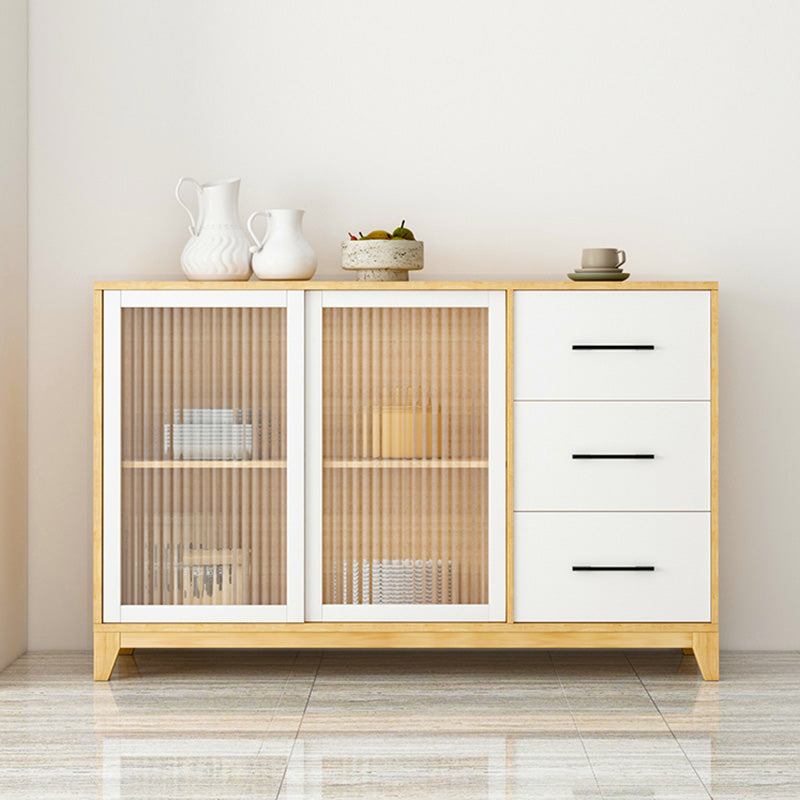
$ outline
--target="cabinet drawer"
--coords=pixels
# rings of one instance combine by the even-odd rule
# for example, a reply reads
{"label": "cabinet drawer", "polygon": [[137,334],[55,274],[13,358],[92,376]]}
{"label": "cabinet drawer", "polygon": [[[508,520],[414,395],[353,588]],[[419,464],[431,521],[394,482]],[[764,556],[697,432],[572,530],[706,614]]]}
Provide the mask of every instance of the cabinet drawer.
{"label": "cabinet drawer", "polygon": [[556,513],[516,513],[514,517],[514,621],[552,622],[710,622],[710,513],[596,513],[588,514]]}
{"label": "cabinet drawer", "polygon": [[548,400],[709,400],[710,394],[710,293],[705,291],[628,291],[606,292],[554,291],[515,291],[514,296],[514,399]]}
{"label": "cabinet drawer", "polygon": [[710,402],[536,402],[514,402],[514,509],[525,511],[710,511]]}

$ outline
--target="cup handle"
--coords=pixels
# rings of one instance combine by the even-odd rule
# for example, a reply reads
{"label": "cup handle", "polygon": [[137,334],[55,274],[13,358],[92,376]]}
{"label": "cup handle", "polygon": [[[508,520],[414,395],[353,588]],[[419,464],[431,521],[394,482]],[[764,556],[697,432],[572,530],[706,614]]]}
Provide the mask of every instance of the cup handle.
{"label": "cup handle", "polygon": [[617,267],[621,267],[626,261],[626,254],[624,250],[619,250],[617,251],[618,257],[621,256],[621,260],[618,261]]}
{"label": "cup handle", "polygon": [[178,182],[175,189],[175,196],[179,205],[185,209],[191,221],[189,228],[189,230],[192,236],[197,236],[196,222],[195,218],[190,209],[182,200],[180,195],[180,191],[183,184],[186,183],[193,185],[197,192],[199,202],[199,197],[202,193],[203,190],[201,185],[195,180],[189,177],[181,177]]}
{"label": "cup handle", "polygon": [[266,241],[269,230],[268,226],[263,238],[260,240],[253,230],[252,223],[257,217],[262,216],[266,217],[269,221],[270,211],[256,211],[250,215],[247,221],[246,226],[251,238],[255,244],[250,247],[250,252],[255,254],[262,249]]}

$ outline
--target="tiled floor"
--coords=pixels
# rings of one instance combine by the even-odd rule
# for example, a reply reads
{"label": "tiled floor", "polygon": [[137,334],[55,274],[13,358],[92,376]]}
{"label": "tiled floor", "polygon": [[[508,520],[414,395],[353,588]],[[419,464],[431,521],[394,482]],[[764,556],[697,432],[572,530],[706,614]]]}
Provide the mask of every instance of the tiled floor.
{"label": "tiled floor", "polygon": [[141,651],[120,659],[111,683],[92,683],[90,653],[27,654],[0,674],[0,796],[1,800],[61,798],[342,798],[424,798],[430,800],[489,798],[620,800],[719,798],[799,800],[800,796],[800,653],[723,653],[720,684],[702,682],[692,659],[678,652],[472,651],[272,651],[220,652]]}

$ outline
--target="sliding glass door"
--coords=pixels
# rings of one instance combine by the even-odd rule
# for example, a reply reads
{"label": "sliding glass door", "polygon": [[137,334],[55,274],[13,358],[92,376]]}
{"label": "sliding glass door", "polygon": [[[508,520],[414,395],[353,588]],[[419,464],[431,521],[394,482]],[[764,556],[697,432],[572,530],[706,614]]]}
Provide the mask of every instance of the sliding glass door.
{"label": "sliding glass door", "polygon": [[105,620],[117,615],[120,621],[277,620],[302,619],[302,575],[289,570],[289,561],[302,565],[302,332],[302,294],[285,292],[106,292],[105,310],[105,383],[110,396],[105,400],[106,509],[105,546],[114,563],[106,575],[118,576],[105,590]]}
{"label": "sliding glass door", "polygon": [[477,620],[503,617],[504,479],[505,395],[504,292],[359,291],[314,293],[308,297],[309,398],[320,407],[315,420],[309,415],[309,442],[320,442],[310,461],[309,487],[318,485],[319,497],[308,532],[309,581],[319,582],[308,590],[308,618],[336,621],[359,620]]}

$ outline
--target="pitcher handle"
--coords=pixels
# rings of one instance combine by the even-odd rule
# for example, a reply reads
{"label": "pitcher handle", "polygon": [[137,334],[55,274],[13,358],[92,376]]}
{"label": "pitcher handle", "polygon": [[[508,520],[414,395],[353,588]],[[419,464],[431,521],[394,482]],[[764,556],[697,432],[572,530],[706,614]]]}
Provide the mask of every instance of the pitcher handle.
{"label": "pitcher handle", "polygon": [[185,209],[191,221],[189,228],[189,230],[192,236],[197,236],[198,234],[196,229],[197,223],[195,218],[190,209],[182,200],[180,196],[180,191],[183,184],[188,183],[192,184],[196,190],[198,195],[198,200],[203,190],[201,185],[195,180],[189,177],[181,177],[178,182],[175,189],[175,196],[179,205]]}
{"label": "pitcher handle", "polygon": [[248,231],[255,245],[250,247],[250,253],[258,253],[263,247],[269,234],[269,224],[262,240],[253,232],[252,224],[253,220],[260,216],[265,216],[269,221],[270,215],[270,211],[256,211],[251,214],[248,219],[246,225]]}

